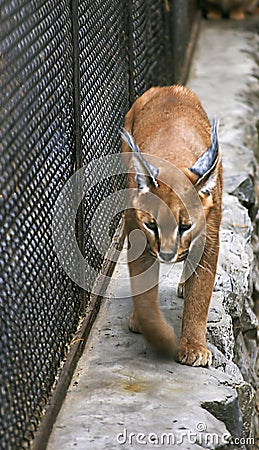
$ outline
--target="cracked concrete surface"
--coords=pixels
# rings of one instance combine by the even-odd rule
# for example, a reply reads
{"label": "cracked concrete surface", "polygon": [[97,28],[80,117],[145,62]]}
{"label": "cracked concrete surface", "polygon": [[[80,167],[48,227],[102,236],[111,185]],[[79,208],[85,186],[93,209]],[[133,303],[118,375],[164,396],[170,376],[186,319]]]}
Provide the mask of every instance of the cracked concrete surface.
{"label": "cracked concrete surface", "polygon": [[[239,201],[242,183],[250,177],[255,180],[256,167],[252,142],[257,142],[252,136],[256,134],[256,114],[259,110],[258,66],[254,56],[258,51],[258,36],[256,26],[245,23],[236,25],[230,21],[204,22],[193,61],[188,84],[199,96],[210,119],[217,115],[220,119],[220,140],[223,157],[224,177],[223,216],[221,231],[221,247],[215,287],[209,314],[207,340],[213,355],[213,367],[209,369],[188,367],[158,357],[143,340],[142,336],[130,333],[127,324],[131,308],[130,290],[124,251],[116,268],[107,298],[103,302],[99,315],[93,327],[83,355],[79,362],[65,401],[53,429],[47,450],[88,449],[120,449],[144,448],[209,449],[252,449],[256,423],[254,408],[254,387],[256,380],[254,370],[256,350],[255,334],[257,327],[257,321],[252,309],[253,276],[252,272],[253,254],[250,242],[252,227],[247,205]],[[179,265],[175,265],[169,271],[168,266],[162,266],[160,289],[161,306],[168,321],[173,324],[179,336],[180,332],[183,301],[177,297],[176,290],[181,271]]]}

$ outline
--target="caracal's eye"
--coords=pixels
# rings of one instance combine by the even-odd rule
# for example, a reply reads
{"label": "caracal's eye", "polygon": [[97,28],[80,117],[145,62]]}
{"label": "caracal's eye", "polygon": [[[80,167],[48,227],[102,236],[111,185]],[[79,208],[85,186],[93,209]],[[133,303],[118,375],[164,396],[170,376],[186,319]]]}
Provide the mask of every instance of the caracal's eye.
{"label": "caracal's eye", "polygon": [[149,230],[153,232],[156,232],[157,230],[157,225],[155,221],[148,221],[150,222],[145,222],[143,223],[145,227]]}
{"label": "caracal's eye", "polygon": [[185,232],[191,229],[192,225],[192,223],[181,223],[179,226],[179,234],[181,235]]}

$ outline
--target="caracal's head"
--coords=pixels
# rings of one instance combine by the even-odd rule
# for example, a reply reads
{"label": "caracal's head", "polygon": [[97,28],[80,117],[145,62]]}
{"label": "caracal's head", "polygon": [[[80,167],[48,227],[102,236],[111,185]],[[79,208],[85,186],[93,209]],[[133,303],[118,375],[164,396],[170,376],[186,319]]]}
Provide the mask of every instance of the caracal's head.
{"label": "caracal's head", "polygon": [[169,263],[181,261],[185,259],[194,245],[206,239],[206,219],[214,203],[214,196],[220,159],[218,147],[217,128],[217,123],[215,120],[212,127],[211,145],[207,150],[196,162],[191,168],[177,168],[171,164],[166,162],[156,167],[144,158],[130,134],[125,129],[122,136],[133,151],[133,156],[136,175],[135,179],[137,186],[133,199],[133,205],[139,228],[146,234],[148,251],[162,262]]}

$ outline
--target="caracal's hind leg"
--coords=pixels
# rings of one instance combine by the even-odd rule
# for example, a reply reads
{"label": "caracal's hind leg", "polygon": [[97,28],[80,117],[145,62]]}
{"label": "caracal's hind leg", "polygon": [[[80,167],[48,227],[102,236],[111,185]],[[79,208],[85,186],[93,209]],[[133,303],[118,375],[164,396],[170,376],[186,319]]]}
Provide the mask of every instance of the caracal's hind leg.
{"label": "caracal's hind leg", "polygon": [[177,296],[180,298],[184,299],[185,286],[186,276],[186,262],[184,262],[184,263],[180,279],[177,289]]}
{"label": "caracal's hind leg", "polygon": [[183,299],[184,297],[184,287],[185,283],[180,281],[178,285],[177,291],[177,295],[178,297]]}

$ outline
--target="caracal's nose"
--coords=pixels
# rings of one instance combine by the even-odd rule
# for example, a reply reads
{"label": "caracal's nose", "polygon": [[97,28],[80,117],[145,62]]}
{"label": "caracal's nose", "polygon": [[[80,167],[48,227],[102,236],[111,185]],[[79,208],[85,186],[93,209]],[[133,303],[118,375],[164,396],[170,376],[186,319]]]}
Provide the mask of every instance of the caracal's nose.
{"label": "caracal's nose", "polygon": [[175,253],[173,252],[166,252],[160,251],[159,254],[159,258],[161,262],[173,262],[175,259]]}

